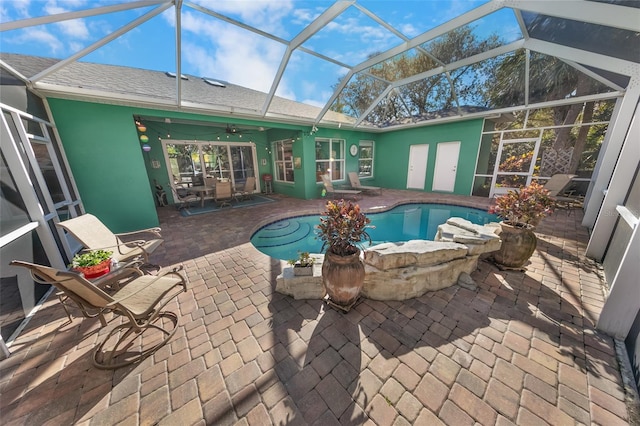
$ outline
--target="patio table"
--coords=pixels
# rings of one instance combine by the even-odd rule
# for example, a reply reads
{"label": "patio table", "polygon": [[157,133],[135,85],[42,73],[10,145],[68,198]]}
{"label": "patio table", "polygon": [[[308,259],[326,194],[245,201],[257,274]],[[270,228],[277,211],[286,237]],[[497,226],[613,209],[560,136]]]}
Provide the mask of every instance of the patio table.
{"label": "patio table", "polygon": [[213,193],[215,192],[215,187],[213,186],[203,185],[199,185],[197,186],[193,186],[189,188],[189,192],[195,192],[200,197],[201,201],[201,207],[204,207],[204,203],[206,194],[210,192]]}

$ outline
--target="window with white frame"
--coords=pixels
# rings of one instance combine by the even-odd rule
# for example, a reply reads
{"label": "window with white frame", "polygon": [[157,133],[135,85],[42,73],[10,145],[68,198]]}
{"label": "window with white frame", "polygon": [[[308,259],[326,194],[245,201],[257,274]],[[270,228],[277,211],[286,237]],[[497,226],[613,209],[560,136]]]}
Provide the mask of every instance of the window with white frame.
{"label": "window with white frame", "polygon": [[345,143],[344,139],[317,138],[315,142],[316,146],[316,182],[322,182],[321,176],[328,173],[332,181],[344,179],[345,159],[345,155],[344,151]]}
{"label": "window with white frame", "polygon": [[373,175],[374,144],[374,141],[363,141],[365,140],[359,142],[358,170],[359,177],[372,177]]}
{"label": "window with white frame", "polygon": [[273,143],[274,160],[275,180],[282,182],[294,182],[293,161],[293,141],[289,139],[287,140],[277,141]]}

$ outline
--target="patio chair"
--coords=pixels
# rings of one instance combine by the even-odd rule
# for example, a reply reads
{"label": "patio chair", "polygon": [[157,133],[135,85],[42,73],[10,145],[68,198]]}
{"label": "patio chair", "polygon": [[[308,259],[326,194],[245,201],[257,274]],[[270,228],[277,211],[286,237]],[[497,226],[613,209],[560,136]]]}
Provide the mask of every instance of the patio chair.
{"label": "patio chair", "polygon": [[[168,342],[177,329],[178,317],[174,312],[162,310],[179,294],[187,289],[187,281],[177,270],[170,271],[157,275],[144,275],[138,268],[127,268],[131,275],[130,282],[111,296],[86,279],[80,274],[22,261],[13,260],[10,265],[24,267],[29,269],[34,280],[38,283],[52,285],[83,308],[97,312],[103,327],[107,326],[104,314],[111,312],[125,320],[113,328],[96,348],[93,355],[93,366],[102,369],[116,369],[143,360]],[[147,331],[160,331],[162,337],[159,342],[154,336],[142,335]],[[146,349],[141,343],[156,342]],[[107,345],[114,338],[116,343]]]}
{"label": "patio chair", "polygon": [[186,208],[191,207],[192,203],[198,201],[199,197],[193,193],[189,193],[186,189],[182,188],[180,192],[176,187],[170,184],[171,189],[174,201],[178,209]]}
{"label": "patio chair", "polygon": [[581,206],[583,201],[581,197],[569,195],[566,194],[568,188],[576,175],[570,174],[555,174],[544,184],[544,188],[548,190],[551,197],[555,202],[557,208],[564,208],[568,209],[570,213],[572,207]]}
{"label": "patio chair", "polygon": [[217,181],[215,187],[215,200],[216,204],[220,207],[231,206],[231,200],[234,198],[231,183],[231,181],[227,181],[223,182]]}
{"label": "patio chair", "polygon": [[369,186],[365,186],[361,185],[358,174],[355,172],[351,172],[348,174],[351,186],[351,187],[357,190],[361,190],[365,192],[365,193],[369,192],[374,193],[381,195],[382,191],[382,187]]}
{"label": "patio chair", "polygon": [[334,198],[352,198],[357,201],[357,196],[363,191],[357,190],[344,189],[334,188],[334,187],[328,174],[323,174],[322,177],[324,187],[327,193]]}
{"label": "patio chair", "polygon": [[562,196],[567,189],[571,183],[572,179],[577,176],[573,174],[555,174],[542,186],[549,191],[549,195],[553,197]]}
{"label": "patio chair", "polygon": [[256,181],[256,177],[247,177],[245,183],[244,187],[241,191],[237,191],[232,195],[238,200],[242,200],[251,199],[255,190]]}
{"label": "patio chair", "polygon": [[[68,232],[83,245],[86,249],[91,250],[101,249],[113,251],[112,258],[119,262],[124,262],[132,260],[140,256],[148,263],[150,254],[163,243],[160,233],[161,229],[157,227],[140,230],[131,232],[114,234],[94,215],[88,213],[65,221],[57,223],[56,225]],[[140,239],[124,242],[120,237],[127,236],[135,236],[139,235],[144,236],[145,234],[149,236],[153,236],[158,238],[146,239]]]}

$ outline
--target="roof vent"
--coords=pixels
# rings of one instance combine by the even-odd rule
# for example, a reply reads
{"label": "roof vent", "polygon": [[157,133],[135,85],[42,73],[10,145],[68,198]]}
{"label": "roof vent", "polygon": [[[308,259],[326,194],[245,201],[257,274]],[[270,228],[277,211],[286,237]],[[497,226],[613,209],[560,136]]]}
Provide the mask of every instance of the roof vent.
{"label": "roof vent", "polygon": [[[165,74],[168,76],[175,78],[176,76],[176,74],[172,72],[166,72]],[[181,74],[181,79],[184,80],[188,80],[188,78],[183,74]]]}
{"label": "roof vent", "polygon": [[216,80],[205,78],[203,78],[204,81],[209,84],[218,87],[225,88],[226,86],[226,84]]}

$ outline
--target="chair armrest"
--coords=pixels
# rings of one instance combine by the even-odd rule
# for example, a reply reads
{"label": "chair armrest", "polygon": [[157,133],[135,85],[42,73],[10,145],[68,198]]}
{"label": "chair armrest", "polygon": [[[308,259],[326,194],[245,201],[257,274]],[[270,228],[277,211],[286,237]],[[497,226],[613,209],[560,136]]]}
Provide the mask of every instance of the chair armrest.
{"label": "chair armrest", "polygon": [[114,234],[117,236],[122,236],[133,235],[141,233],[150,233],[155,235],[160,238],[161,238],[161,228],[159,227],[153,227],[155,228],[151,228],[123,233]]}
{"label": "chair armrest", "polygon": [[144,240],[132,240],[134,241],[124,242],[110,246],[100,247],[99,248],[85,249],[81,250],[84,252],[86,251],[101,250],[118,249],[123,246],[129,248],[138,247],[142,250],[144,251],[143,247],[142,246],[147,242]]}

